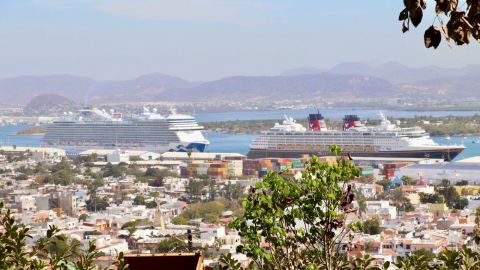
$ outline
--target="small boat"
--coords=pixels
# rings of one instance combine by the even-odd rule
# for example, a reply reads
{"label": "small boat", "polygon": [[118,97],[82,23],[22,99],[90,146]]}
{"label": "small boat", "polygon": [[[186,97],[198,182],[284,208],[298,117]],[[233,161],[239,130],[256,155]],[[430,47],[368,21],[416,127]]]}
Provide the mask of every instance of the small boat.
{"label": "small boat", "polygon": [[451,138],[452,137],[448,136],[444,139],[449,140],[451,140]]}

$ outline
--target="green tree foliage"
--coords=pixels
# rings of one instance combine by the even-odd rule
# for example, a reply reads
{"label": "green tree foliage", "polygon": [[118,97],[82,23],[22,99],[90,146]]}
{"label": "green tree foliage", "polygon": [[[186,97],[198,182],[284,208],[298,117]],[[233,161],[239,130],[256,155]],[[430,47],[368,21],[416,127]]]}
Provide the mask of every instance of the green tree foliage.
{"label": "green tree foliage", "polygon": [[[76,270],[87,270],[102,269],[95,265],[94,260],[101,255],[95,248],[95,242],[90,242],[87,249],[83,249],[78,241],[74,240],[69,240],[59,234],[60,231],[55,227],[51,226],[47,231],[46,236],[41,238],[31,247],[27,246],[26,240],[33,237],[29,233],[29,228],[23,224],[18,224],[12,216],[10,210],[3,210],[3,203],[0,203],[0,210],[3,214],[0,220],[0,225],[3,229],[0,235],[0,269],[11,270],[47,270],[51,269],[60,270],[65,270],[69,269]],[[123,258],[123,254],[121,252],[114,266],[119,270],[124,270],[128,269]]]}
{"label": "green tree foliage", "polygon": [[[74,182],[73,181],[73,180],[75,173],[68,160],[69,159],[63,158],[62,161],[52,166],[50,169],[51,174],[44,175],[44,176],[40,178],[41,180],[44,184],[51,183],[58,185],[69,185]],[[43,170],[39,167],[38,170]],[[38,163],[37,166],[38,167]]]}
{"label": "green tree foliage", "polygon": [[464,198],[461,198],[457,191],[456,190],[453,186],[447,185],[449,186],[437,186],[436,190],[444,199],[447,206],[454,209],[458,209],[460,210],[465,208],[468,204],[468,200]]}
{"label": "green tree foliage", "polygon": [[34,170],[30,168],[25,166],[22,166],[18,168],[17,167],[16,172],[17,172],[21,173],[25,175],[33,175],[34,171]]}
{"label": "green tree foliage", "polygon": [[90,199],[86,201],[87,210],[96,212],[97,211],[104,211],[109,205],[109,204],[106,200],[106,199],[98,197],[99,196],[91,196],[91,198]]}
{"label": "green tree foliage", "polygon": [[82,213],[78,218],[79,221],[81,221],[85,222],[87,220],[88,216],[88,214],[86,213]]}
{"label": "green tree foliage", "polygon": [[150,208],[155,208],[159,205],[154,201],[149,201],[145,203],[146,208],[152,209]]}
{"label": "green tree foliage", "polygon": [[20,174],[14,177],[16,178],[13,179],[18,180],[27,180],[28,178],[28,176],[27,175],[22,173],[23,174]]}
{"label": "green tree foliage", "polygon": [[50,169],[48,165],[47,165],[43,162],[37,162],[37,163],[34,169],[33,170],[34,173],[37,174],[42,174],[47,173]]}
{"label": "green tree foliage", "polygon": [[145,199],[143,196],[139,195],[138,195],[134,198],[133,203],[135,205],[144,205],[146,204]]}
{"label": "green tree foliage", "polygon": [[230,210],[235,212],[239,207],[235,202],[226,200],[217,200],[209,202],[199,203],[190,204],[187,209],[182,212],[179,216],[180,218],[173,219],[179,222],[186,223],[185,220],[187,221],[193,219],[202,219],[203,222],[208,223],[218,223],[219,219],[224,211]]}
{"label": "green tree foliage", "polygon": [[409,176],[402,176],[401,178],[402,182],[406,185],[415,185],[417,184],[417,180]]}
{"label": "green tree foliage", "polygon": [[64,170],[71,171],[73,171],[73,169],[70,164],[67,158],[62,158],[61,162],[56,163],[53,167],[52,165],[51,172],[53,173]]}
{"label": "green tree foliage", "polygon": [[82,164],[86,166],[86,167],[90,167],[93,166],[93,162],[96,162],[98,159],[98,157],[96,153],[94,153],[92,154],[87,156],[79,155],[74,158],[73,161],[76,166],[78,166]]}
{"label": "green tree foliage", "polygon": [[203,181],[196,180],[190,179],[188,185],[186,188],[187,193],[189,196],[191,198],[198,201],[201,195],[205,195],[207,193],[203,190],[206,186],[205,182]]}
{"label": "green tree foliage", "polygon": [[102,169],[103,177],[113,177],[117,178],[123,175],[127,170],[127,168],[119,164],[117,165],[112,165],[110,162]]}
{"label": "green tree foliage", "polygon": [[[297,179],[283,176],[275,173],[270,173],[260,182],[250,189],[248,196],[242,202],[245,212],[244,216],[234,220],[231,226],[239,232],[243,239],[244,245],[238,247],[238,251],[247,255],[261,269],[317,269],[321,265],[321,269],[340,269],[347,264],[338,253],[340,241],[354,230],[362,229],[359,221],[346,224],[345,214],[351,211],[357,211],[352,208],[353,193],[347,182],[359,176],[359,170],[348,160],[340,159],[333,165],[320,162],[315,156],[306,166],[301,178]],[[270,251],[265,250],[262,246],[263,241],[270,244]],[[331,147],[334,153],[340,153],[338,147]]]}
{"label": "green tree foliage", "polygon": [[223,195],[225,199],[233,200],[237,200],[243,197],[244,193],[244,189],[245,190],[243,186],[237,183],[233,184],[230,182],[228,182],[225,186],[223,190]]}
{"label": "green tree foliage", "polygon": [[376,184],[377,184],[382,186],[384,190],[388,190],[391,186],[391,181],[388,179],[386,178],[376,182]]}
{"label": "green tree foliage", "polygon": [[148,226],[152,225],[152,223],[149,219],[137,219],[135,220],[129,221],[123,224],[121,227],[122,231],[123,229],[127,229],[130,227]]}
{"label": "green tree foliage", "polygon": [[394,266],[401,270],[414,270],[418,269],[433,270],[467,269],[480,269],[480,254],[468,248],[465,247],[458,251],[449,250],[447,249],[436,255],[429,251],[421,250],[416,251],[404,257],[398,257],[397,262],[394,263]]}
{"label": "green tree foliage", "polygon": [[189,218],[185,217],[186,216],[178,215],[180,216],[173,217],[171,220],[173,224],[178,225],[187,225],[189,221]]}
{"label": "green tree foliage", "polygon": [[443,197],[440,197],[438,194],[434,193],[436,194],[419,193],[419,198],[421,203],[443,203],[444,201]]}
{"label": "green tree foliage", "polygon": [[146,169],[148,170],[146,170],[144,175],[148,177],[154,177],[161,176],[162,174],[162,170],[158,169],[159,168],[150,167],[148,168]]}
{"label": "green tree foliage", "polygon": [[177,237],[173,236],[169,238],[161,241],[160,242],[157,248],[157,252],[161,253],[182,252],[188,252],[188,246],[186,242],[188,240],[184,237]]}
{"label": "green tree foliage", "polygon": [[462,180],[457,182],[454,184],[457,186],[467,186],[468,185],[468,181],[466,180]]}
{"label": "green tree foliage", "polygon": [[401,202],[401,203],[397,205],[397,209],[400,211],[407,212],[415,211],[415,208],[409,199],[407,199]]}
{"label": "green tree foliage", "polygon": [[371,235],[375,235],[380,233],[380,224],[378,220],[379,219],[372,219],[365,221],[363,224],[363,232],[364,232]]}

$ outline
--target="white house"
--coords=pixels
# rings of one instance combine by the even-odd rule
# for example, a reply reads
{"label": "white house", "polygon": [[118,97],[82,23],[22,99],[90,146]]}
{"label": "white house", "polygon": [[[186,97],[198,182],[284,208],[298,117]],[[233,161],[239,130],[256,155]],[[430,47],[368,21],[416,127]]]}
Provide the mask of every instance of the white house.
{"label": "white house", "polygon": [[398,218],[397,217],[397,211],[395,206],[390,206],[389,201],[366,201],[366,207],[365,211],[367,216],[372,217],[378,217],[384,219],[390,220]]}
{"label": "white house", "polygon": [[225,236],[225,227],[223,226],[211,224],[206,224],[202,223],[200,226],[200,236],[201,240],[206,240],[217,239]]}

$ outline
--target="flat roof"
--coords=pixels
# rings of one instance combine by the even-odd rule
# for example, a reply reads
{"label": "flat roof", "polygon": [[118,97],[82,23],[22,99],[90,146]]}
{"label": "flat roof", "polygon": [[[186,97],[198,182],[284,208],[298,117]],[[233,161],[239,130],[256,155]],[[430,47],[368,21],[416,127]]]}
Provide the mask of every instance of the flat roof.
{"label": "flat roof", "polygon": [[479,170],[480,172],[480,163],[457,162],[456,162],[443,162],[445,163],[423,164],[415,164],[408,166],[400,168],[401,169],[406,168],[404,169],[409,169],[430,170]]}
{"label": "flat roof", "polygon": [[474,157],[466,158],[458,161],[456,162],[465,163],[480,163],[480,156],[475,156]]}
{"label": "flat roof", "polygon": [[90,149],[80,152],[79,155],[89,155],[93,154],[102,155],[110,155],[116,152],[118,152],[121,154],[125,154],[131,156],[138,156],[142,155],[146,153],[150,153],[158,155],[160,154],[154,152],[148,151],[136,150],[108,149]]}
{"label": "flat roof", "polygon": [[392,157],[358,157],[354,156],[353,159],[353,161],[401,161],[414,162],[418,162],[426,160],[441,160],[443,163],[443,159],[438,159],[418,158],[412,158]]}
{"label": "flat roof", "polygon": [[221,158],[228,157],[245,157],[244,155],[237,153],[221,153],[199,152],[191,152],[189,157],[189,152],[166,152],[160,155],[164,159],[176,159],[174,158],[181,159],[214,159],[218,157],[219,155]]}
{"label": "flat roof", "polygon": [[35,147],[15,146],[0,146],[0,151],[11,151],[24,152],[28,150],[28,151],[35,152],[61,152],[65,153],[65,150],[58,148],[39,147]]}

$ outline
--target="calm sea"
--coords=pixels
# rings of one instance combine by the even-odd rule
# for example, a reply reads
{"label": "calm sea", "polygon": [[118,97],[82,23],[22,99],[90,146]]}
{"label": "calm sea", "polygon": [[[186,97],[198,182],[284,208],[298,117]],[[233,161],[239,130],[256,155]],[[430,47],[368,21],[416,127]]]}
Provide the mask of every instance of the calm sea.
{"label": "calm sea", "polygon": [[[239,112],[211,113],[197,114],[196,117],[199,122],[206,121],[250,120],[271,119],[281,119],[284,114],[298,119],[305,118],[307,114],[312,112],[312,110],[296,110],[292,111],[276,111],[254,112]],[[251,142],[257,135],[243,134],[228,134],[213,132],[205,132],[205,137],[211,142],[207,150],[211,152],[232,152],[246,154]],[[21,136],[15,135],[18,131],[28,127],[27,125],[20,125],[12,126],[8,126],[0,127],[0,145],[32,146],[33,147],[41,145],[42,136]],[[457,160],[469,157],[480,155],[480,137],[453,137],[449,139],[445,137],[432,137],[435,141],[441,144],[462,144],[467,147],[465,151],[457,157]],[[365,119],[367,118],[374,119],[378,118],[378,110],[347,108],[349,109],[322,109],[321,112],[326,118],[335,119],[340,119],[346,114],[356,114]],[[477,114],[474,111],[396,111],[383,110],[385,115],[395,117],[411,117],[423,115],[442,116],[452,115],[465,116]]]}

